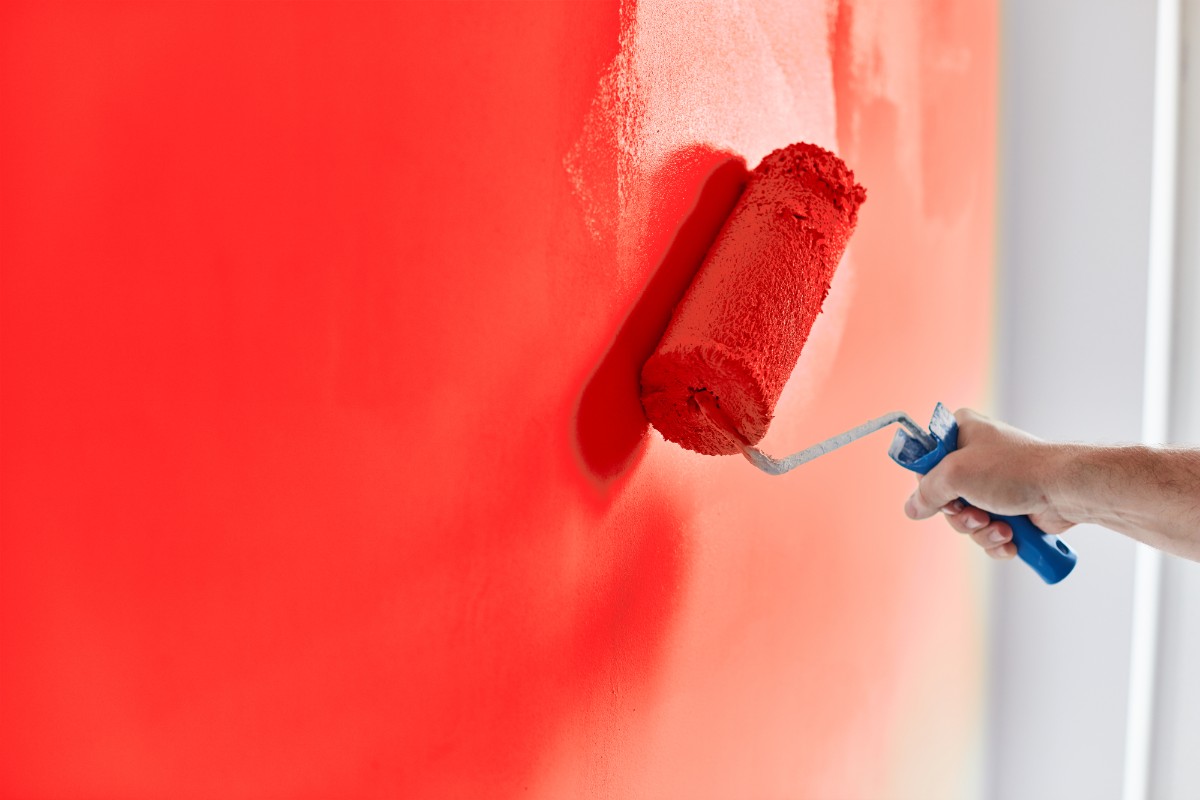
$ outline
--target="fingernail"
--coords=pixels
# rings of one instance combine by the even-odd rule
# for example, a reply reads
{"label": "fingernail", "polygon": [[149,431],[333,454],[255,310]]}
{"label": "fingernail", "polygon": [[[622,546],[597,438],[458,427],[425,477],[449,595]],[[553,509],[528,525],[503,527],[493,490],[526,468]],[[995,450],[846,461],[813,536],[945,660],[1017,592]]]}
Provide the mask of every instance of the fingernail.
{"label": "fingernail", "polygon": [[962,501],[955,500],[943,507],[942,511],[949,515],[954,515],[960,513],[964,507]]}
{"label": "fingernail", "polygon": [[998,530],[992,532],[989,536],[989,540],[993,542],[999,543],[1005,541],[1006,537],[1005,534]]}
{"label": "fingernail", "polygon": [[975,530],[983,527],[986,523],[976,517],[970,517],[966,519],[964,524],[970,529]]}
{"label": "fingernail", "polygon": [[905,515],[911,519],[916,519],[916,509],[913,495],[906,500],[904,508]]}

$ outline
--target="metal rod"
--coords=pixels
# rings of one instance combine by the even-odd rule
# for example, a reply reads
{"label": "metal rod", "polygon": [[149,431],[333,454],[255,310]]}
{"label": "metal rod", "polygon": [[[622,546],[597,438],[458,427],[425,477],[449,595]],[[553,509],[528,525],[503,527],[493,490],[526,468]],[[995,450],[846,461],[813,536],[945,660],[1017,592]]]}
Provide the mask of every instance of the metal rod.
{"label": "metal rod", "polygon": [[743,455],[756,467],[767,474],[782,475],[820,456],[824,455],[894,423],[898,423],[930,450],[936,449],[936,443],[930,434],[914,423],[912,419],[904,412],[891,412],[781,459],[774,458],[753,447],[741,444]]}

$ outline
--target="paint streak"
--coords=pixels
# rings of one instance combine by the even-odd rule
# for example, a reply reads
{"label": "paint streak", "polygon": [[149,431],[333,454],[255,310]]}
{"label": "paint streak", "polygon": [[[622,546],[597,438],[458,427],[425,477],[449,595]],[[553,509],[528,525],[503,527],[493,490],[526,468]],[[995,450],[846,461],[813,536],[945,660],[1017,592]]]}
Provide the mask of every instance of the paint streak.
{"label": "paint streak", "polygon": [[[675,311],[665,336],[642,370],[642,402],[653,425],[668,440],[706,455],[737,454],[741,444],[757,444],[764,436],[781,393],[792,372],[829,291],[833,276],[851,236],[865,192],[840,158],[814,145],[794,144],[771,153],[756,168],[736,208],[717,237],[693,283]],[[712,400],[732,427],[733,437],[696,402],[701,393]]]}

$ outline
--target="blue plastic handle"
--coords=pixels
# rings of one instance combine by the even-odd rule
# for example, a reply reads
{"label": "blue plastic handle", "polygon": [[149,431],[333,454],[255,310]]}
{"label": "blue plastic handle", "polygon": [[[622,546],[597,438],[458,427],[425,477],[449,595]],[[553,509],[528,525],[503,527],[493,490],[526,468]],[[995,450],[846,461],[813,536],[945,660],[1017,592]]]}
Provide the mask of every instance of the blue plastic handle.
{"label": "blue plastic handle", "polygon": [[[1070,573],[1076,565],[1077,557],[1070,547],[1058,537],[1044,532],[1031,522],[1028,516],[1011,516],[991,514],[992,518],[1005,521],[1011,526],[1018,556],[1026,563],[1048,584],[1058,583]],[[951,412],[938,402],[928,429],[937,446],[932,450],[903,428],[898,430],[889,450],[890,457],[902,467],[923,475],[927,473],[957,447],[958,426]]]}

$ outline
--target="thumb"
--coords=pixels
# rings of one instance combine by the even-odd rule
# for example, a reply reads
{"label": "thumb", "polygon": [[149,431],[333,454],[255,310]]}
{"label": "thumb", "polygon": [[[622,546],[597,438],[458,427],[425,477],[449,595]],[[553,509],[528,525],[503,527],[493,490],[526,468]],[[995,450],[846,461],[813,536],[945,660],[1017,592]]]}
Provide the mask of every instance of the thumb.
{"label": "thumb", "polygon": [[952,488],[949,478],[951,471],[948,457],[944,461],[919,480],[917,488],[905,503],[905,514],[912,519],[924,519],[934,516],[945,505],[958,498],[959,493]]}

